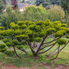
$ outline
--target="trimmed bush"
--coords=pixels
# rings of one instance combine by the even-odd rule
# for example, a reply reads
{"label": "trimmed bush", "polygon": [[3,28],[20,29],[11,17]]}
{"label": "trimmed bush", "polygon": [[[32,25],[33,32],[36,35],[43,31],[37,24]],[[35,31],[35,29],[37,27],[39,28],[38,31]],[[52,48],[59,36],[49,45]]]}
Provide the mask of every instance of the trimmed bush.
{"label": "trimmed bush", "polygon": [[66,40],[62,39],[58,39],[57,42],[59,45],[63,45],[66,44]]}

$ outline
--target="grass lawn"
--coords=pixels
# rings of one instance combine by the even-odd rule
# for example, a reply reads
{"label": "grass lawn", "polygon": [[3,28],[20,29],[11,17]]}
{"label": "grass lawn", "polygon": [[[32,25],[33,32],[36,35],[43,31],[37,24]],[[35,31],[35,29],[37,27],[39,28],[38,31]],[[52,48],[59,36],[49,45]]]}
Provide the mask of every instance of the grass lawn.
{"label": "grass lawn", "polygon": [[[48,68],[43,68],[44,64],[48,63],[52,64],[51,65],[52,68],[54,66],[53,61],[48,61],[50,60],[46,59],[47,58],[43,56],[47,54],[45,53],[42,55],[41,55],[38,57],[37,58],[33,57],[31,52],[30,49],[27,49],[27,50],[30,54],[29,55],[25,55],[25,53],[24,53],[21,55],[22,57],[21,61],[18,57],[17,58],[15,54],[14,57],[9,57],[6,55],[2,53],[0,53],[0,63],[4,62],[3,63],[3,65],[7,65],[12,64],[18,66],[16,67],[20,67],[23,66],[32,68],[33,65],[34,67],[34,65],[38,67],[37,69],[46,69]],[[68,45],[69,47],[69,43],[60,53],[57,59],[53,60],[55,61],[55,64],[59,65],[57,64],[62,64],[69,65],[69,49]],[[50,50],[50,51],[55,49],[56,48],[58,44],[56,44],[54,48]],[[46,41],[52,40],[52,38],[50,38]],[[4,43],[1,41],[0,39],[0,43]],[[17,52],[20,53],[19,49]],[[1,66],[0,65],[0,67],[1,67]],[[42,67],[39,67],[40,66]]]}

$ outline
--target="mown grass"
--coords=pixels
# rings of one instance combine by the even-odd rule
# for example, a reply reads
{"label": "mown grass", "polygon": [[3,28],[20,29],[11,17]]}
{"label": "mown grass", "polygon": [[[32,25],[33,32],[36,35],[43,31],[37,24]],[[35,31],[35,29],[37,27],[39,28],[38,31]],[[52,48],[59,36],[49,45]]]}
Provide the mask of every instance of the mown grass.
{"label": "mown grass", "polygon": [[[18,56],[17,58],[15,54],[14,57],[9,57],[6,55],[2,53],[0,53],[0,63],[3,62],[3,65],[8,65],[12,64],[18,66],[16,67],[20,67],[23,66],[32,68],[33,66],[37,66],[37,69],[46,69],[48,68],[43,68],[43,65],[47,63],[50,63],[53,68],[54,66],[53,61],[48,61],[50,60],[46,59],[46,56],[44,56],[48,53],[44,53],[43,55],[39,55],[38,57],[34,57],[32,54],[30,49],[27,49],[28,53],[29,53],[31,54],[27,55],[24,53],[20,56],[22,56],[22,59],[19,59]],[[60,53],[57,59],[55,61],[54,59],[55,63],[56,64],[62,64],[69,65],[69,49],[68,45],[69,47],[69,43]],[[54,47],[54,49],[53,47],[50,51],[54,50],[58,45],[57,43]],[[50,41],[51,40],[53,39],[51,38],[49,38],[46,42]],[[21,53],[21,51],[17,50],[17,53]],[[0,39],[0,43],[4,43],[1,41]],[[44,50],[45,50],[45,49],[44,48]],[[1,67],[1,66],[0,65],[0,67]],[[39,67],[40,66],[42,67]]]}

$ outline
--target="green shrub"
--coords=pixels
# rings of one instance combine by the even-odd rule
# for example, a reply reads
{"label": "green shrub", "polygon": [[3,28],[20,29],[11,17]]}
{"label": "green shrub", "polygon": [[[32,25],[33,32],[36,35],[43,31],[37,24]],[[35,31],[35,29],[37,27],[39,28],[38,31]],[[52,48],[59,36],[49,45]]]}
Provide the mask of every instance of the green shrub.
{"label": "green shrub", "polygon": [[57,42],[60,46],[61,45],[66,44],[66,40],[62,39],[58,39]]}
{"label": "green shrub", "polygon": [[4,30],[4,27],[0,27],[0,30]]}
{"label": "green shrub", "polygon": [[18,44],[21,45],[26,45],[27,43],[27,41],[22,41]]}
{"label": "green shrub", "polygon": [[4,53],[9,56],[13,56],[14,55],[14,51],[5,51]]}
{"label": "green shrub", "polygon": [[55,33],[54,34],[55,37],[61,37],[65,35],[66,34],[66,30],[60,30]]}
{"label": "green shrub", "polygon": [[69,28],[65,29],[67,30],[67,33],[69,33]]}
{"label": "green shrub", "polygon": [[29,20],[35,22],[41,20],[45,21],[48,17],[47,14],[48,16],[48,12],[44,7],[43,9],[42,5],[38,6],[33,5],[29,7],[28,6],[26,7],[24,12],[23,13],[23,20],[26,21],[24,20]]}
{"label": "green shrub", "polygon": [[34,39],[36,42],[39,42],[43,39],[39,37],[38,37]]}
{"label": "green shrub", "polygon": [[69,38],[69,35],[66,35],[66,38]]}
{"label": "green shrub", "polygon": [[18,45],[18,41],[16,40],[14,40],[12,41],[14,45]]}
{"label": "green shrub", "polygon": [[0,49],[2,49],[6,47],[4,44],[0,44]]}
{"label": "green shrub", "polygon": [[67,24],[63,24],[60,26],[64,27],[67,27]]}
{"label": "green shrub", "polygon": [[0,52],[4,52],[8,50],[5,48],[2,49],[0,49]]}
{"label": "green shrub", "polygon": [[0,52],[3,52],[7,50],[5,47],[7,47],[3,44],[0,44]]}
{"label": "green shrub", "polygon": [[18,49],[22,49],[24,47],[22,45],[18,45],[17,47]]}
{"label": "green shrub", "polygon": [[21,26],[26,23],[23,21],[19,21],[16,23],[20,26]]}
{"label": "green shrub", "polygon": [[0,35],[0,39],[4,39],[4,37]]}
{"label": "green shrub", "polygon": [[14,37],[24,39],[26,39],[24,40],[28,39],[28,35],[18,35]]}
{"label": "green shrub", "polygon": [[8,42],[8,39],[6,38],[4,38],[3,41],[3,42],[7,43],[5,42]]}
{"label": "green shrub", "polygon": [[[5,29],[11,28],[9,26],[11,22],[13,22],[17,23],[17,21],[22,20],[23,20],[23,17],[20,11],[18,10],[13,10],[12,8],[8,7],[7,9],[6,7],[6,12],[4,13],[3,14],[0,21],[1,25],[5,27]],[[13,11],[13,12],[12,13],[12,11]]]}
{"label": "green shrub", "polygon": [[14,33],[14,35],[20,35],[22,33],[21,30],[15,30]]}
{"label": "green shrub", "polygon": [[11,42],[6,42],[6,44],[8,47],[12,47],[13,45],[13,43]]}

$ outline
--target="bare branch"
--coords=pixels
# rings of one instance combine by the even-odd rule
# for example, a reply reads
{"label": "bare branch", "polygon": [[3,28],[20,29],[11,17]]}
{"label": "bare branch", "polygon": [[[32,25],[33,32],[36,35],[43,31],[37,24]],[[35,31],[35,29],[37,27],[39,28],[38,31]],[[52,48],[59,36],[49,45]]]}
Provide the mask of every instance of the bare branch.
{"label": "bare branch", "polygon": [[28,41],[28,45],[29,45],[32,52],[34,55],[35,52],[32,47],[31,44],[32,43]]}
{"label": "bare branch", "polygon": [[52,41],[44,43],[45,44],[51,43],[60,38],[62,37],[58,37],[58,38],[52,40]]}
{"label": "bare branch", "polygon": [[[69,42],[69,41],[65,44],[66,45],[62,47],[59,51],[59,52],[63,50],[67,45]],[[49,56],[50,57],[51,57],[57,54],[58,52],[55,53]]]}
{"label": "bare branch", "polygon": [[28,53],[24,48],[22,49],[18,49],[26,53],[27,55]]}
{"label": "bare branch", "polygon": [[52,59],[49,60],[53,60],[57,58],[59,53],[60,45],[58,47],[58,51],[56,57]]}
{"label": "bare branch", "polygon": [[47,54],[49,55],[57,50],[59,46],[55,49],[55,50]]}
{"label": "bare branch", "polygon": [[50,45],[51,44],[47,45],[43,45],[45,46],[43,47],[39,50],[45,49],[43,48],[49,47],[55,44],[57,42],[54,43]]}
{"label": "bare branch", "polygon": [[37,55],[39,51],[44,42],[47,37],[47,34],[43,39],[37,51],[36,50]]}
{"label": "bare branch", "polygon": [[43,52],[38,53],[40,54],[44,53],[48,51],[55,46],[56,43],[48,49]]}
{"label": "bare branch", "polygon": [[21,58],[17,53],[14,45],[13,44],[13,48],[16,55],[21,59]]}

